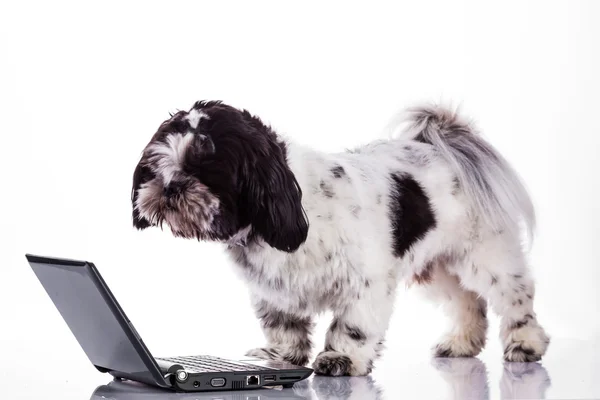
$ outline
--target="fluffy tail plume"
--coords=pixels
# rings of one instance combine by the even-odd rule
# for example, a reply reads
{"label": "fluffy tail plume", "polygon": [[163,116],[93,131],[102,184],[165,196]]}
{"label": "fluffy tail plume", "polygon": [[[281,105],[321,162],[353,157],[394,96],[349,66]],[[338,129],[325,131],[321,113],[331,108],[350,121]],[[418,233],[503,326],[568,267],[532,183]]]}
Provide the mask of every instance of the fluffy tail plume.
{"label": "fluffy tail plume", "polygon": [[411,108],[403,118],[409,125],[401,137],[428,143],[435,146],[445,160],[450,164],[456,175],[462,188],[471,202],[480,220],[494,229],[500,230],[511,227],[519,227],[522,222],[527,230],[530,245],[532,243],[536,221],[534,208],[530,197],[519,176],[499,152],[483,139],[471,123],[461,118],[457,112],[435,105]]}

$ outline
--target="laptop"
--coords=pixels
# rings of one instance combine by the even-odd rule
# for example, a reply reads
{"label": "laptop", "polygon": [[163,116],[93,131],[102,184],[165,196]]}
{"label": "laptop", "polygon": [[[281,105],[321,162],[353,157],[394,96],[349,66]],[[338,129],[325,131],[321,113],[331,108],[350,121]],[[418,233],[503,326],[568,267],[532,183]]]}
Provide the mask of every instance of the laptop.
{"label": "laptop", "polygon": [[180,392],[188,392],[256,389],[267,386],[292,387],[294,383],[306,379],[313,373],[312,369],[280,361],[256,360],[230,360],[213,356],[153,357],[96,268],[92,262],[46,257],[28,254],[26,258],[34,272],[91,362],[99,371],[110,374],[116,378],[134,381]]}

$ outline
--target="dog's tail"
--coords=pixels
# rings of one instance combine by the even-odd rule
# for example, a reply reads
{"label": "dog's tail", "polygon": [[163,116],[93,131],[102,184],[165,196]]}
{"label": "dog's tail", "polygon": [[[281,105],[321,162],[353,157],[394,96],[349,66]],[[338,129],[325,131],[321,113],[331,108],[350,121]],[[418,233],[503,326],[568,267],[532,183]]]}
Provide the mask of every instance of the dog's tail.
{"label": "dog's tail", "polygon": [[403,118],[410,124],[401,137],[432,144],[450,165],[457,177],[458,181],[481,221],[489,225],[492,229],[499,230],[519,228],[522,222],[525,226],[530,244],[532,244],[536,221],[534,207],[530,197],[519,176],[499,152],[481,137],[476,129],[470,122],[465,120],[455,111],[435,105],[410,108]]}

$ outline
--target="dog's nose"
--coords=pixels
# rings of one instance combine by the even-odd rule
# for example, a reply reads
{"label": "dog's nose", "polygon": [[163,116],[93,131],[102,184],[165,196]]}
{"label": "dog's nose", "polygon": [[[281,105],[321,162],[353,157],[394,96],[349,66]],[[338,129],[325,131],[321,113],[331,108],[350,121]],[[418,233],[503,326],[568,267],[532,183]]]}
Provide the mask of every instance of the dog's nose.
{"label": "dog's nose", "polygon": [[181,185],[176,182],[172,182],[163,188],[163,196],[167,197],[168,198],[172,197],[178,194],[181,190]]}

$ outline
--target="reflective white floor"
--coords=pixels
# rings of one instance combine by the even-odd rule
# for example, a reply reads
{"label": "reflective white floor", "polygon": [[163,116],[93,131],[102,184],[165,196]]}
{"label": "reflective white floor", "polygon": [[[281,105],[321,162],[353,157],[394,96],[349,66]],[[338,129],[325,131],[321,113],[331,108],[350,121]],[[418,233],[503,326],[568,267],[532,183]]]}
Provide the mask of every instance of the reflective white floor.
{"label": "reflective white floor", "polygon": [[[404,377],[398,377],[398,384],[385,389],[372,377],[352,377],[332,378],[313,375],[311,379],[298,383],[291,389],[274,388],[249,391],[210,393],[180,394],[170,393],[135,383],[113,381],[96,389],[92,395],[91,400],[100,400],[104,399],[125,400],[160,399],[171,400],[196,399],[227,400],[308,399],[336,399],[379,400],[387,398],[435,398],[426,385],[420,392],[408,392],[404,390],[401,383]],[[480,359],[444,359],[433,361],[433,366],[447,383],[445,399],[489,399],[491,390],[485,365]],[[547,390],[551,385],[551,380],[545,368],[537,363],[529,364],[506,364],[499,387],[499,396],[504,399],[545,399]]]}
{"label": "reflective white floor", "polygon": [[[74,346],[65,353],[64,359],[56,359],[57,349],[53,348],[43,350],[39,347],[13,347],[8,359],[0,368],[3,393],[0,397],[8,399],[93,399],[133,400],[154,399],[177,400],[207,399],[256,400],[279,399],[354,399],[358,400],[409,399],[456,399],[600,399],[600,341],[580,341],[556,338],[543,363],[502,363],[500,346],[492,341],[479,358],[463,359],[430,359],[420,352],[410,351],[411,343],[390,348],[371,376],[335,378],[313,376],[289,389],[276,388],[247,391],[177,394],[134,383],[112,381],[108,375],[99,373],[91,366],[81,351]],[[43,362],[30,363],[40,349],[38,356],[49,361],[47,366]]]}

